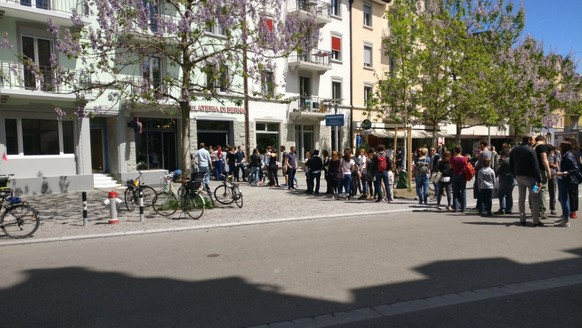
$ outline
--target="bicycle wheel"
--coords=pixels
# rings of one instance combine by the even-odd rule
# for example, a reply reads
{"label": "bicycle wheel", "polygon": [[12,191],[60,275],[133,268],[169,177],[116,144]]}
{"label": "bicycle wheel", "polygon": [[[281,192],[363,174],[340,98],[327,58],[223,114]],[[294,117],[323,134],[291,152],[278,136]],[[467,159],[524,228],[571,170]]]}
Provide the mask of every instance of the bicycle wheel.
{"label": "bicycle wheel", "polygon": [[[143,203],[144,207],[148,207],[152,206],[154,200],[157,194],[157,192],[152,187],[148,186],[141,186],[140,189],[143,193]],[[139,202],[139,197],[137,201]]]}
{"label": "bicycle wheel", "polygon": [[134,211],[135,207],[135,202],[136,200],[134,198],[135,195],[133,189],[128,188],[128,189],[125,190],[124,195],[124,199],[126,207],[130,212]]}
{"label": "bicycle wheel", "polygon": [[177,210],[179,206],[178,200],[174,194],[167,192],[163,192],[157,194],[154,199],[152,205],[155,212],[160,215],[165,216],[170,216],[174,214]]}
{"label": "bicycle wheel", "polygon": [[25,238],[33,235],[40,225],[40,220],[39,213],[30,206],[23,204],[18,204],[8,208],[2,215],[0,218],[0,225],[4,233],[11,238]]}
{"label": "bicycle wheel", "polygon": [[200,194],[196,193],[191,193],[184,196],[182,207],[184,212],[192,219],[197,219],[202,216],[204,212],[205,202],[203,198]]}
{"label": "bicycle wheel", "polygon": [[217,187],[214,191],[214,195],[217,201],[222,204],[226,205],[231,204],[234,200],[232,196],[232,190],[225,185],[223,184]]}
{"label": "bicycle wheel", "polygon": [[232,190],[233,194],[233,197],[236,204],[239,208],[242,208],[243,206],[243,195],[241,191],[240,191],[238,187],[234,187]]}

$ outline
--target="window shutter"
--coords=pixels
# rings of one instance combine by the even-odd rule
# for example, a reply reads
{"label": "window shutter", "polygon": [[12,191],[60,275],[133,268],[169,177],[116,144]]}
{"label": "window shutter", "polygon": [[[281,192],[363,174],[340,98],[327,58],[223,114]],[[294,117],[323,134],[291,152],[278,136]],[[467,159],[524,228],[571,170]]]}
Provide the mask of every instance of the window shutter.
{"label": "window shutter", "polygon": [[270,32],[274,31],[273,30],[273,20],[270,18],[264,18],[264,21],[266,25]]}
{"label": "window shutter", "polygon": [[332,37],[332,50],[337,51],[341,51],[341,38],[333,36]]}

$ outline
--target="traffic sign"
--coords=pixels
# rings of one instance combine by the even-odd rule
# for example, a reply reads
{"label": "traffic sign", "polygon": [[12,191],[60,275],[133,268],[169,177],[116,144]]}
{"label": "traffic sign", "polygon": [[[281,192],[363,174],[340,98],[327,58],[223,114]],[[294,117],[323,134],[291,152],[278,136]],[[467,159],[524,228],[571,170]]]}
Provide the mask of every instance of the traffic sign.
{"label": "traffic sign", "polygon": [[326,122],[326,126],[344,126],[344,115],[342,114],[337,114],[333,115],[326,115],[325,118]]}

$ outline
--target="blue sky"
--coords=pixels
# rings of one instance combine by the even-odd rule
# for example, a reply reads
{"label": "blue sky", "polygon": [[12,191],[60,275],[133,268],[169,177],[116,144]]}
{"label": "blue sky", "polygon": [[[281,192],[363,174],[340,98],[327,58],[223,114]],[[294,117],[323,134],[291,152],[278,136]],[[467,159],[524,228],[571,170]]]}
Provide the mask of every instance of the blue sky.
{"label": "blue sky", "polygon": [[524,31],[525,35],[529,34],[539,41],[543,41],[546,52],[552,51],[562,55],[568,55],[571,51],[578,60],[577,71],[582,74],[582,0],[525,0],[526,16],[526,22]]}

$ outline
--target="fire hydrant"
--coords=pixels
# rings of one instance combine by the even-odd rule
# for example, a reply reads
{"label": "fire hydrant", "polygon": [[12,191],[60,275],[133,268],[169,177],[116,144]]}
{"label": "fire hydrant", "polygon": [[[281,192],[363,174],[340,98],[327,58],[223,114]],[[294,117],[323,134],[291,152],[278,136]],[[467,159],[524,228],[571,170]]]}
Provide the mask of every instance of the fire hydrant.
{"label": "fire hydrant", "polygon": [[117,205],[122,202],[121,201],[118,197],[118,196],[117,192],[113,191],[112,191],[108,193],[108,197],[104,202],[105,205],[109,205],[110,209],[110,218],[108,222],[110,224],[115,224],[119,223],[119,219],[117,217]]}

